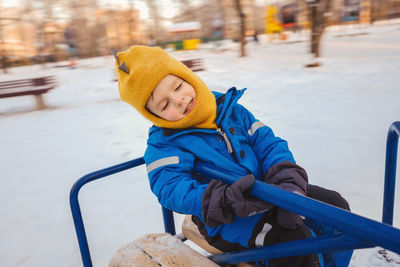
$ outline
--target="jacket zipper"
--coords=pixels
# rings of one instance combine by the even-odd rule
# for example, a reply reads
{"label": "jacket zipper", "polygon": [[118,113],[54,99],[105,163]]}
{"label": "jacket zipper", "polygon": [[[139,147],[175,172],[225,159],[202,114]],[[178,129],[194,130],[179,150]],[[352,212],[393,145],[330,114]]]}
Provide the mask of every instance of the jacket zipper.
{"label": "jacket zipper", "polygon": [[220,135],[221,134],[224,139],[226,143],[227,148],[229,153],[231,154],[233,153],[233,149],[231,144],[225,132],[223,132],[221,128],[218,128],[217,131]]}

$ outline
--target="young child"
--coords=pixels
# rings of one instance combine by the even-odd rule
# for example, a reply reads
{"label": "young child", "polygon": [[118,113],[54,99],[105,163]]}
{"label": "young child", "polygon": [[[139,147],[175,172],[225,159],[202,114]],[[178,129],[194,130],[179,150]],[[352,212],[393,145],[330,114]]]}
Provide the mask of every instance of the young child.
{"label": "young child", "polygon": [[[210,245],[224,251],[234,251],[312,237],[314,233],[320,235],[336,233],[336,230],[309,219],[304,220],[301,216],[252,197],[248,193],[256,179],[272,184],[286,190],[311,197],[349,210],[349,204],[336,192],[308,184],[308,178],[305,170],[296,164],[285,140],[275,136],[272,130],[254,117],[247,109],[237,103],[245,90],[230,89],[224,94],[210,91],[202,80],[183,64],[170,56],[163,49],[140,46],[132,46],[129,50],[115,54],[120,97],[154,124],[150,129],[144,158],[146,163],[151,189],[163,206],[178,213],[191,214],[193,220]],[[348,266],[353,251],[346,251],[324,254],[324,261],[319,255],[308,255],[269,260],[268,266],[324,266],[344,266]],[[234,184],[228,185],[220,181],[210,179],[195,171],[195,166],[199,161],[239,179]]]}

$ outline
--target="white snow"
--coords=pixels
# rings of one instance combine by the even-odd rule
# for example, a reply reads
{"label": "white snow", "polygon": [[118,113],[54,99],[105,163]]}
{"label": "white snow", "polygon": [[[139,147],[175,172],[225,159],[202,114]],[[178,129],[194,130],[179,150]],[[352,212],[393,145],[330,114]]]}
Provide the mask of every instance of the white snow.
{"label": "white snow", "polygon": [[[309,62],[307,32],[300,36],[291,35],[288,42],[269,43],[261,36],[259,44],[249,43],[247,47],[248,57],[240,58],[237,47],[219,45],[216,53],[209,44],[199,51],[172,53],[177,57],[203,57],[208,71],[198,73],[211,89],[223,92],[232,86],[249,88],[240,102],[253,112],[255,116],[274,129],[275,133],[288,141],[298,163],[308,171],[311,183],[337,190],[348,200],[354,212],[377,221],[381,220],[383,191],[386,137],[389,125],[400,118],[400,23],[341,29],[337,27],[325,33],[322,45],[323,67],[311,69],[302,67]],[[35,111],[34,98],[30,96],[0,99],[1,165],[0,212],[0,266],[82,266],[81,259],[69,206],[69,191],[74,182],[87,173],[142,156],[146,146],[147,130],[150,124],[128,105],[120,101],[113,71],[113,58],[109,57],[79,60],[76,69],[34,66],[10,69],[10,74],[0,74],[0,81],[55,74],[59,86],[45,95],[45,102],[51,107],[43,111]],[[80,201],[94,266],[106,266],[114,253],[119,247],[147,233],[163,232],[161,209],[156,199],[150,191],[145,168],[141,167],[87,184],[80,192]],[[355,251],[351,266],[400,266],[400,256],[393,253],[378,253],[379,248]],[[394,226],[399,228],[400,220],[398,215],[399,205],[396,201]]]}

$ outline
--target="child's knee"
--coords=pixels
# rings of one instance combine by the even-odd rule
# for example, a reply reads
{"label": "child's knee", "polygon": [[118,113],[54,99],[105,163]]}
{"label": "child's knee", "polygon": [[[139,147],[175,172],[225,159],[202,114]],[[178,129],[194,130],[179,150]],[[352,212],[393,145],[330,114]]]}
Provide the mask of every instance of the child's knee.
{"label": "child's knee", "polygon": [[266,236],[264,241],[264,245],[269,245],[286,242],[294,241],[312,237],[312,234],[308,227],[304,225],[298,227],[297,229],[293,230],[286,229],[275,225],[271,230]]}
{"label": "child's knee", "polygon": [[307,190],[307,196],[312,198],[326,203],[340,208],[345,209],[350,211],[350,207],[348,202],[341,195],[341,194],[335,191],[327,189],[314,185],[309,185],[308,189]]}
{"label": "child's knee", "polygon": [[[274,259],[270,260],[268,266],[271,267],[284,267],[288,266],[295,267],[305,267],[303,266],[312,267],[319,267],[321,266],[318,255],[314,254],[309,255],[303,255],[281,258]],[[303,225],[298,227],[298,228],[294,230],[290,230],[278,227],[274,229],[276,230],[273,240],[268,240],[268,235],[265,241],[265,245],[272,245],[268,242],[273,242],[273,244],[294,241],[313,237],[312,233],[308,227]]]}
{"label": "child's knee", "polygon": [[343,209],[350,211],[350,207],[349,204],[346,199],[343,198],[340,193],[336,192],[337,191],[332,191],[332,196],[331,196],[333,204],[334,205]]}

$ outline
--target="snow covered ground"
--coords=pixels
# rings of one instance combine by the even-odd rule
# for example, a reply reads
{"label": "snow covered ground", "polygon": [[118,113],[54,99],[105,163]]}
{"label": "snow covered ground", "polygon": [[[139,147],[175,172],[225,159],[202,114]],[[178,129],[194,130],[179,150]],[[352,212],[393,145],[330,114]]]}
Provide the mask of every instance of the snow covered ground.
{"label": "snow covered ground", "polygon": [[[209,45],[200,51],[172,54],[178,57],[203,57],[208,71],[198,73],[211,88],[222,92],[232,86],[249,88],[241,101],[261,120],[273,128],[275,133],[288,141],[298,163],[308,171],[311,183],[340,191],[349,202],[355,213],[377,220],[381,219],[386,136],[389,125],[400,118],[400,24],[344,28],[331,28],[324,37],[322,45],[323,67],[308,70],[302,66],[311,61],[305,36],[291,36],[286,43],[248,43],[248,57],[239,58],[236,45],[221,45],[216,52]],[[117,85],[113,80],[113,57],[79,60],[76,70],[49,65],[44,70],[40,65],[11,69],[9,74],[0,74],[0,81],[44,75],[56,75],[59,86],[44,96],[50,109],[35,112],[34,98],[30,96],[0,99],[0,160],[1,164],[0,211],[0,266],[81,266],[81,260],[69,207],[69,191],[75,181],[87,173],[141,156],[144,152],[149,123],[140,117],[131,107],[119,100]],[[106,266],[115,250],[120,246],[144,234],[163,231],[160,207],[149,189],[145,168],[139,168],[92,183],[81,189],[80,200],[94,266]],[[386,255],[376,248],[356,251],[350,266],[400,266],[400,256],[390,252]],[[399,202],[397,198],[394,226],[399,227]]]}

